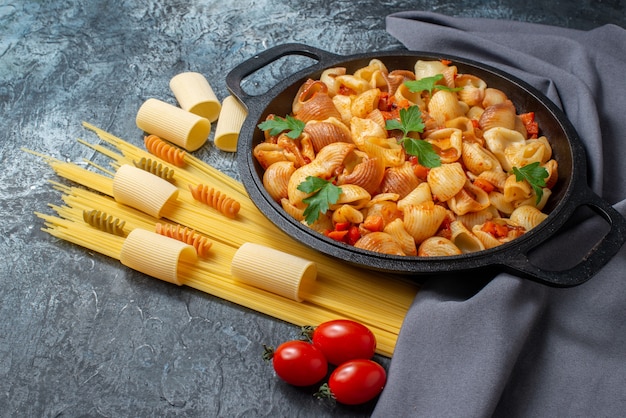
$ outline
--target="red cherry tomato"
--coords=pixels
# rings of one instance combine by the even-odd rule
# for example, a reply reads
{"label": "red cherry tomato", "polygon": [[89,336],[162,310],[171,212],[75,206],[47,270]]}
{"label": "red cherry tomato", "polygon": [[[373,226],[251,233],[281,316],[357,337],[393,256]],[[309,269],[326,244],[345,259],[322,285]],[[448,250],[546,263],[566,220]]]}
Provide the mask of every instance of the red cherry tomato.
{"label": "red cherry tomato", "polygon": [[265,353],[267,358],[271,357],[276,374],[282,379],[288,383],[297,386],[309,386],[320,382],[326,375],[328,371],[328,363],[321,350],[307,342],[299,340],[295,340],[286,342],[278,346],[273,352],[269,348],[270,354]]}
{"label": "red cherry tomato", "polygon": [[337,365],[355,359],[371,359],[374,355],[376,347],[376,339],[371,330],[364,325],[354,321],[345,319],[340,319],[322,323],[314,329],[312,336],[312,343],[322,351],[330,364]]}
{"label": "red cherry tomato", "polygon": [[373,360],[357,359],[342,364],[335,369],[329,378],[327,386],[322,385],[319,393],[332,396],[336,401],[348,405],[355,405],[364,403],[373,399],[381,393],[386,383],[386,373],[384,368]]}

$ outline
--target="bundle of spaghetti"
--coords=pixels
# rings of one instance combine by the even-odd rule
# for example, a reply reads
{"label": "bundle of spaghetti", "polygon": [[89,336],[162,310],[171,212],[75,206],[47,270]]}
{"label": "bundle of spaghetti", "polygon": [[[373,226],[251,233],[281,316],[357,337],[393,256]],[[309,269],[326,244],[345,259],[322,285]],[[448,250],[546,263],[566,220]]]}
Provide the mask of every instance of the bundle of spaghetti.
{"label": "bundle of spaghetti", "polygon": [[[247,196],[242,184],[188,154],[186,158],[188,163],[184,169],[176,168],[174,181],[179,190],[179,197],[164,213],[164,218],[176,224],[184,225],[209,236],[215,243],[208,258],[194,265],[188,265],[182,270],[185,284],[210,294],[299,325],[319,324],[321,316],[327,319],[341,317],[351,318],[367,324],[381,340],[380,354],[391,355],[403,319],[417,291],[415,283],[390,278],[381,273],[366,271],[350,265],[344,265],[291,239],[265,218]],[[39,214],[46,222],[48,233],[114,258],[121,241],[84,223],[82,217],[85,210],[101,210],[126,222],[125,229],[141,228],[152,230],[158,220],[144,213],[116,202],[112,197],[112,172],[91,163],[107,175],[98,174],[78,165],[46,157],[46,160],[58,175],[92,190],[53,183],[56,189],[62,192],[66,207],[51,206],[61,218]],[[307,290],[303,302],[298,302],[235,282],[230,275],[230,264],[236,250],[245,242],[254,242],[314,261],[318,268],[318,278],[313,288]],[[208,184],[236,197],[241,204],[242,209],[236,220],[229,219],[194,200],[187,186],[197,184]],[[123,140],[90,125],[85,125],[115,149],[79,141],[111,159],[113,168],[144,158],[155,157]],[[272,302],[261,302],[260,294],[269,294]]]}
{"label": "bundle of spaghetti", "polygon": [[[303,297],[308,301],[335,313],[341,316],[351,316],[362,322],[371,323],[378,327],[398,333],[402,316],[397,313],[404,312],[411,301],[411,292],[396,292],[397,288],[390,285],[385,293],[373,293],[350,276],[345,274],[346,269],[333,265],[333,271],[337,274],[343,275],[344,280],[338,285],[328,281],[325,275],[320,274],[315,286]],[[55,183],[55,188],[65,193],[62,198],[66,206],[52,208],[63,218],[80,224],[83,211],[97,207],[106,213],[125,221],[127,229],[140,228],[150,230],[154,229],[156,221],[143,213],[127,206],[119,204],[109,197],[94,193],[79,187],[70,187]],[[229,266],[237,247],[226,243],[211,249],[212,254],[208,259],[215,270],[219,266],[222,275],[226,278],[230,276]]]}
{"label": "bundle of spaghetti", "polygon": [[[230,277],[228,267],[231,257],[227,246],[223,246],[224,251],[220,251],[209,261],[198,261],[193,264],[182,262],[179,266],[179,273],[184,284],[206,293],[241,305],[257,311],[301,326],[315,324],[334,319],[339,315],[359,321],[361,316],[327,309],[310,302],[297,302],[251,286],[238,282]],[[57,217],[36,212],[37,215],[45,221],[45,231],[56,237],[119,260],[124,240],[122,237],[103,232],[77,220],[77,208],[56,206],[50,205],[61,217]],[[378,343],[378,353],[391,357],[397,336],[397,330],[390,330],[380,327],[364,318],[364,322],[376,335]]]}

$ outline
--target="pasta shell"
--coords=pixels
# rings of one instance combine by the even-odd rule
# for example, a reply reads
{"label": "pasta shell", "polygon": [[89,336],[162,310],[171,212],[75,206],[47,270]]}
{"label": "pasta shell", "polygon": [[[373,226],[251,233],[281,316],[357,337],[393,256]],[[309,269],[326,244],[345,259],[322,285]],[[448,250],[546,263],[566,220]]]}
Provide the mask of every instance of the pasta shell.
{"label": "pasta shell", "polygon": [[332,97],[333,104],[340,114],[341,116],[340,120],[349,127],[352,116],[351,111],[351,102],[352,102],[350,97],[345,95],[339,95],[339,94]]}
{"label": "pasta shell", "polygon": [[398,201],[398,209],[402,210],[406,207],[410,205],[414,205],[428,201],[432,201],[433,199],[429,184],[426,182],[421,183],[402,199]]}
{"label": "pasta shell", "polygon": [[456,220],[462,222],[467,228],[471,230],[475,225],[479,225],[483,224],[487,221],[495,218],[499,216],[497,209],[491,206],[479,212],[471,212],[464,215],[456,216]]}
{"label": "pasta shell", "polygon": [[505,183],[508,176],[505,172],[500,169],[494,170],[484,171],[477,176],[477,178],[485,180],[496,187],[498,190],[503,191]]}
{"label": "pasta shell", "polygon": [[437,167],[431,168],[428,174],[427,179],[429,185],[432,193],[439,201],[447,201],[463,189],[466,181],[466,176],[460,163],[454,163],[450,164],[445,164]]}
{"label": "pasta shell", "polygon": [[463,102],[459,102],[455,93],[443,90],[437,90],[432,96],[427,106],[428,113],[436,122],[438,126],[443,126],[445,122],[464,115],[469,108]]}
{"label": "pasta shell", "polygon": [[392,167],[400,165],[406,161],[404,148],[393,138],[379,137],[367,137],[358,148],[372,157],[380,160],[385,167]]}
{"label": "pasta shell", "polygon": [[332,220],[334,224],[348,222],[354,224],[359,224],[363,222],[364,218],[363,213],[357,209],[353,206],[345,204],[333,211],[332,216]]}
{"label": "pasta shell", "polygon": [[415,241],[412,236],[408,233],[404,227],[403,221],[399,218],[392,221],[385,226],[383,232],[387,233],[392,236],[395,241],[399,244],[403,251],[406,255],[413,256],[417,255],[417,250],[416,246]]}
{"label": "pasta shell", "polygon": [[491,106],[502,103],[507,102],[508,98],[505,93],[500,90],[493,88],[485,88],[485,95],[482,104],[482,108],[485,109]]}
{"label": "pasta shell", "polygon": [[487,86],[485,81],[476,76],[468,74],[461,74],[456,78],[455,83],[456,87],[463,87],[463,89],[457,92],[459,99],[464,102],[469,106],[477,106],[482,104]]}
{"label": "pasta shell", "polygon": [[400,84],[397,88],[394,94],[395,101],[398,103],[401,103],[405,101],[411,106],[415,105],[420,107],[422,109],[426,106],[421,96],[421,92],[411,92],[405,84]]}
{"label": "pasta shell", "polygon": [[346,142],[351,143],[352,141],[350,129],[342,122],[338,119],[333,117],[323,121],[309,121],[305,126],[304,131],[308,136],[315,152],[319,152],[324,146],[334,142]]}
{"label": "pasta shell", "polygon": [[478,238],[486,249],[494,248],[504,243],[497,239],[492,235],[486,232],[481,229],[481,225],[475,225],[472,230],[473,234]]}
{"label": "pasta shell", "polygon": [[512,167],[521,167],[536,162],[542,164],[548,161],[549,157],[549,152],[543,143],[535,141],[533,142],[528,141],[524,144],[514,144],[505,148],[504,153],[506,159]]}
{"label": "pasta shell", "polygon": [[308,80],[301,88],[296,96],[293,106],[293,112],[295,117],[305,122],[312,120],[324,120],[332,117],[341,118],[341,114],[336,108],[332,99],[329,95],[327,85],[320,81],[314,81]]}
{"label": "pasta shell", "polygon": [[290,203],[289,199],[283,198],[280,202],[283,209],[286,213],[295,219],[300,222],[305,220],[304,213],[304,207],[297,207]]}
{"label": "pasta shell", "polygon": [[419,246],[417,254],[418,256],[427,257],[452,256],[462,254],[462,251],[450,240],[444,237],[434,236],[436,237],[431,237],[423,241]]}
{"label": "pasta shell", "polygon": [[398,88],[403,85],[404,81],[409,80],[414,80],[415,76],[413,72],[406,70],[394,70],[385,76],[386,86],[386,91],[390,96],[394,96]]}
{"label": "pasta shell", "polygon": [[274,163],[281,161],[289,161],[287,157],[283,148],[276,144],[264,142],[255,146],[253,150],[253,154],[255,158],[264,169],[266,169]]}
{"label": "pasta shell", "polygon": [[407,195],[420,184],[420,181],[415,174],[410,162],[406,162],[398,167],[391,167],[386,170],[380,188],[383,193],[395,193],[399,195],[401,199]]}
{"label": "pasta shell", "polygon": [[399,244],[391,235],[384,232],[373,232],[363,236],[353,245],[357,248],[385,254],[405,256],[406,255]]}
{"label": "pasta shell", "polygon": [[542,166],[548,171],[548,176],[545,181],[546,187],[552,189],[556,184],[558,180],[558,164],[556,160],[552,159],[548,161]]}
{"label": "pasta shell", "polygon": [[340,175],[338,178],[338,184],[352,184],[357,185],[365,189],[368,193],[373,194],[379,187],[385,174],[385,168],[383,162],[377,158],[366,158],[356,165],[354,167],[351,173],[344,175]]}
{"label": "pasta shell", "polygon": [[517,181],[515,175],[510,175],[507,179],[505,183],[504,192],[504,197],[506,201],[511,202],[527,199],[532,196],[532,190],[529,184],[525,181]]}
{"label": "pasta shell", "polygon": [[368,206],[367,211],[367,216],[380,216],[383,220],[383,227],[396,219],[398,219],[402,216],[402,212],[399,210],[396,202],[388,200],[382,200]]}
{"label": "pasta shell", "polygon": [[367,114],[366,118],[371,120],[375,122],[383,129],[385,129],[386,121],[385,117],[379,109],[375,109],[368,114]]}
{"label": "pasta shell", "polygon": [[443,221],[447,215],[446,209],[442,206],[436,205],[431,201],[409,206],[403,210],[405,228],[418,244],[435,234]]}
{"label": "pasta shell", "polygon": [[497,170],[502,171],[501,165],[498,159],[494,154],[484,147],[477,143],[469,142],[464,142],[462,146],[462,160],[467,170],[476,175],[479,175],[485,171],[492,171]]}
{"label": "pasta shell", "polygon": [[487,208],[491,204],[487,193],[480,188],[474,185],[467,179],[462,189],[458,193],[448,200],[448,206],[456,215],[463,215],[469,212],[476,212]]}
{"label": "pasta shell", "polygon": [[423,78],[430,77],[441,74],[446,70],[447,66],[440,61],[436,60],[417,60],[414,66],[414,71],[416,80],[419,80]]}
{"label": "pasta shell", "polygon": [[454,221],[450,223],[451,236],[450,241],[463,253],[469,253],[484,250],[485,248],[483,243],[460,221]]}
{"label": "pasta shell", "polygon": [[463,150],[463,138],[461,130],[453,128],[444,128],[435,131],[427,136],[426,141],[435,147],[442,163],[446,164],[455,162],[461,157]]}
{"label": "pasta shell", "polygon": [[362,78],[347,74],[348,75],[341,75],[336,77],[336,80],[342,88],[347,89],[353,94],[359,94],[371,88],[370,87],[369,81]]}
{"label": "pasta shell", "polygon": [[369,81],[371,80],[375,73],[388,73],[387,68],[383,62],[378,59],[374,58],[369,62],[367,66],[358,69],[354,72],[354,76]]}
{"label": "pasta shell", "polygon": [[526,205],[522,205],[515,209],[511,214],[509,219],[519,225],[525,228],[526,232],[532,229],[538,225],[546,219],[548,215],[542,212],[534,206]]}
{"label": "pasta shell", "polygon": [[323,71],[320,77],[320,81],[327,85],[329,96],[334,96],[338,93],[340,85],[335,78],[340,75],[345,75],[347,71],[345,67],[333,67],[335,68],[330,68]]}
{"label": "pasta shell", "polygon": [[542,188],[543,192],[542,196],[539,202],[537,204],[536,196],[533,192],[532,196],[526,199],[513,202],[514,207],[518,208],[517,207],[525,205],[536,207],[537,209],[542,210],[547,202],[552,193],[551,189],[545,188]]}
{"label": "pasta shell", "polygon": [[489,198],[492,206],[496,208],[499,212],[505,215],[509,215],[514,211],[515,207],[511,201],[507,201],[503,193],[494,191],[489,193]]}
{"label": "pasta shell", "polygon": [[310,176],[326,179],[333,177],[335,172],[341,167],[345,158],[354,148],[354,144],[340,142],[332,143],[321,149],[314,160],[310,163],[296,169],[289,180],[288,191],[289,201],[294,205],[299,205],[304,198],[306,198],[308,194],[297,189],[298,186]]}
{"label": "pasta shell", "polygon": [[514,130],[516,123],[516,111],[511,101],[507,101],[489,106],[483,112],[479,120],[479,127],[484,131],[494,128],[499,127]]}
{"label": "pasta shell", "polygon": [[278,161],[269,166],[264,173],[262,181],[265,188],[275,202],[279,202],[284,198],[288,198],[288,185],[290,177],[296,169],[292,161]]}
{"label": "pasta shell", "polygon": [[357,209],[363,208],[371,199],[371,195],[363,188],[357,185],[351,184],[345,184],[341,186],[341,193],[338,200],[335,204],[330,206],[330,209],[334,210],[338,207],[345,204],[349,204]]}
{"label": "pasta shell", "polygon": [[387,131],[378,124],[372,119],[353,117],[350,121],[350,128],[353,142],[361,149],[366,139],[372,137],[387,138]]}
{"label": "pasta shell", "polygon": [[505,155],[505,149],[509,146],[516,144],[520,145],[525,144],[525,139],[519,132],[505,128],[497,127],[486,131],[483,135],[487,148],[496,156],[504,171],[511,171],[511,165]]}
{"label": "pasta shell", "polygon": [[353,100],[351,106],[351,112],[354,117],[364,118],[375,109],[377,109],[380,96],[380,90],[376,88],[365,91],[357,95]]}

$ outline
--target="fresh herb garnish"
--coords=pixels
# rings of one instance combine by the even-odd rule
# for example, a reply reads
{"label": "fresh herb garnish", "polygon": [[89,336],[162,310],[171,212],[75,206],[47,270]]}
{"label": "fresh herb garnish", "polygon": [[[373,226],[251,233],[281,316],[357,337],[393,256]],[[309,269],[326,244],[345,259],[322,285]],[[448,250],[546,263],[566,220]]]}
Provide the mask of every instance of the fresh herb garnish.
{"label": "fresh herb garnish", "polygon": [[546,186],[545,180],[549,175],[548,171],[537,162],[533,162],[520,168],[514,167],[512,169],[518,182],[526,180],[529,183],[536,195],[536,205],[540,202],[543,195],[543,190],[542,188]]}
{"label": "fresh herb garnish", "polygon": [[439,156],[435,151],[430,143],[419,139],[415,139],[408,136],[409,132],[415,132],[419,133],[423,132],[425,125],[424,125],[419,107],[414,105],[407,108],[400,109],[399,113],[400,119],[391,119],[386,121],[386,130],[400,130],[403,134],[402,140],[405,150],[408,154],[417,156],[420,165],[430,168],[436,167],[441,165],[441,161]]}
{"label": "fresh herb garnish", "polygon": [[259,124],[258,127],[264,131],[270,130],[270,135],[275,136],[279,135],[282,131],[288,131],[287,136],[292,139],[297,139],[302,133],[305,126],[304,122],[287,114],[286,118],[276,117],[273,119],[269,119]]}
{"label": "fresh herb garnish", "polygon": [[443,78],[443,74],[438,74],[430,77],[425,77],[418,80],[411,80],[404,83],[409,90],[410,91],[415,93],[423,91],[428,91],[429,95],[432,95],[433,90],[436,89],[448,91],[455,92],[459,91],[463,89],[462,87],[455,88],[451,88],[445,85],[435,84]]}
{"label": "fresh herb garnish", "polygon": [[337,202],[342,191],[340,187],[335,185],[330,181],[325,180],[318,177],[309,176],[296,188],[304,193],[313,193],[302,201],[308,205],[304,211],[305,221],[310,225],[314,223],[318,218],[320,214],[324,214],[329,210],[329,206]]}

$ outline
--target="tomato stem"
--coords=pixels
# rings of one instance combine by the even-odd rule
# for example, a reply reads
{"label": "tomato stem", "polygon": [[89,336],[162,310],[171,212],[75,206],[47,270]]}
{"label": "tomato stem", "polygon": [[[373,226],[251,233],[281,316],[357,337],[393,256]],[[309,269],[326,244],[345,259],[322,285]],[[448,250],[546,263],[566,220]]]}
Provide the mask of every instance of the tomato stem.
{"label": "tomato stem", "polygon": [[274,347],[263,344],[264,351],[262,357],[264,361],[268,362],[273,358],[274,354]]}
{"label": "tomato stem", "polygon": [[329,385],[327,383],[323,383],[318,390],[313,396],[317,398],[318,399],[330,399],[334,400],[336,398],[335,397],[330,389]]}

